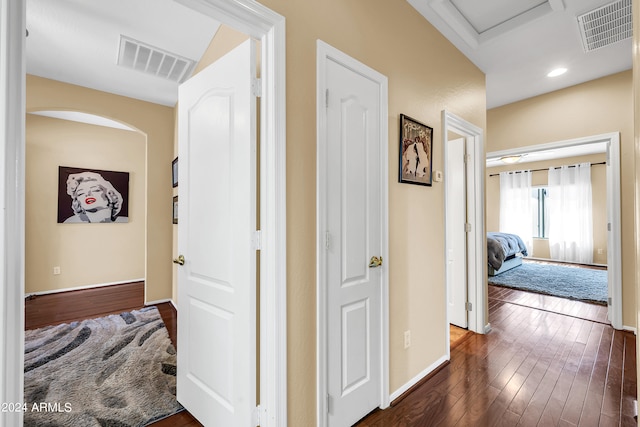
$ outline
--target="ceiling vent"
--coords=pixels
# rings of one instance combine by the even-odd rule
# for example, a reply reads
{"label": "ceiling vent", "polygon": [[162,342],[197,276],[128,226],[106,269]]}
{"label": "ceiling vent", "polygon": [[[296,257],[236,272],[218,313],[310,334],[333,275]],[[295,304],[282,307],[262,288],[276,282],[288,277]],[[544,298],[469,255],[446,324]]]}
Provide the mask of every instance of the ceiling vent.
{"label": "ceiling vent", "polygon": [[195,61],[163,50],[158,48],[121,35],[119,52],[117,65],[136,70],[172,81],[181,83],[189,77],[195,65]]}
{"label": "ceiling vent", "polygon": [[577,17],[585,52],[589,52],[632,37],[632,0],[619,0]]}

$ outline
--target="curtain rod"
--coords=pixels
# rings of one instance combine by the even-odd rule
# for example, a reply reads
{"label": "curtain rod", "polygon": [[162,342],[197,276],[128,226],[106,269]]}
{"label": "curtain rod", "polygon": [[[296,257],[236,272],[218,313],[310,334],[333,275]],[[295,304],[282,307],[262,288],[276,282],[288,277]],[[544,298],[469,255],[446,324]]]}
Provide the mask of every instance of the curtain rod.
{"label": "curtain rod", "polygon": [[[537,169],[529,170],[530,172],[543,171],[548,171],[549,168],[545,168],[547,169]],[[592,163],[591,166],[600,165],[604,165],[607,163],[605,162],[599,162],[597,163]],[[501,174],[499,173],[493,173],[495,174],[490,174],[489,177],[499,176]],[[514,171],[512,172],[517,173],[523,172],[525,171]],[[567,167],[575,167],[575,165],[571,165]],[[553,169],[557,169],[559,168],[555,168]],[[509,171],[507,172],[511,172],[513,171]]]}

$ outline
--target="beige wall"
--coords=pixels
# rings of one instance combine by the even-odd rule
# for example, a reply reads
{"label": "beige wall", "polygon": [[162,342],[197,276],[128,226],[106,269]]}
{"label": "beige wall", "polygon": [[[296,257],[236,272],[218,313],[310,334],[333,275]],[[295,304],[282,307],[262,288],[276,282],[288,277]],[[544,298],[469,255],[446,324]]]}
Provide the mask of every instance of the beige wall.
{"label": "beige wall", "polygon": [[145,268],[146,286],[146,301],[154,301],[172,298],[171,269],[172,216],[171,205],[171,162],[173,158],[173,138],[174,132],[173,109],[162,106],[29,75],[27,79],[27,112],[46,110],[67,110],[84,112],[109,118],[126,124],[140,132],[145,139],[146,173],[146,205],[143,209],[147,216],[146,241],[146,264]]}
{"label": "beige wall", "polygon": [[[28,294],[82,286],[137,280],[144,277],[145,265],[145,139],[140,133],[32,115],[28,114],[26,120],[26,223],[25,289]],[[58,166],[64,166],[129,172],[129,222],[120,224],[57,224],[58,188]],[[54,266],[61,266],[61,275],[52,275]]]}
{"label": "beige wall", "polygon": [[[576,164],[582,162],[600,163],[607,160],[605,154],[594,155],[519,164],[494,167],[486,169],[486,191],[487,231],[499,231],[500,211],[500,176],[490,176],[505,171],[545,169],[542,171],[533,171],[532,176],[532,186],[546,186],[548,182],[548,168]],[[594,251],[593,255],[594,263],[607,264],[607,216],[606,193],[606,167],[602,165],[594,165],[591,169],[593,216],[593,231]],[[548,239],[533,238],[533,251],[529,255],[538,258],[551,259]],[[599,248],[603,250],[602,254],[597,253]]]}
{"label": "beige wall", "polygon": [[[394,391],[417,375],[446,353],[446,338],[444,258],[444,195],[442,183],[427,187],[398,183],[398,134],[399,114],[404,113],[434,128],[434,170],[443,170],[443,156],[441,140],[441,109],[447,109],[484,129],[486,109],[484,75],[406,2],[382,0],[330,0],[319,2],[280,0],[263,0],[263,4],[286,17],[287,104],[287,178],[288,388],[289,426],[314,426],[316,418],[316,272],[315,267],[316,177],[316,40],[320,39],[389,77],[389,131],[390,275],[390,390]],[[402,340],[404,330],[412,331],[412,346],[404,351]]]}
{"label": "beige wall", "polygon": [[621,142],[621,200],[623,324],[630,327],[636,327],[635,304],[635,272],[636,264],[634,256],[634,184],[632,71],[625,71],[620,73],[519,102],[492,109],[487,112],[487,152],[547,143],[612,132],[620,132]]}

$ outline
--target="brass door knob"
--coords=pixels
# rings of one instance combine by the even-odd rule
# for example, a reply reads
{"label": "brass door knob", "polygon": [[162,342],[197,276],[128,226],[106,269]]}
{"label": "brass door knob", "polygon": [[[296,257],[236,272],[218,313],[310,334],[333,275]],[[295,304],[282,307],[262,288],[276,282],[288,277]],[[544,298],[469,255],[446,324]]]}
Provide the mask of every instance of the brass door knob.
{"label": "brass door knob", "polygon": [[185,263],[185,259],[183,255],[179,255],[178,258],[174,259],[173,258],[173,263],[180,265],[184,265]]}
{"label": "brass door knob", "polygon": [[383,263],[383,259],[382,257],[372,256],[369,264],[369,268],[375,268],[381,266]]}

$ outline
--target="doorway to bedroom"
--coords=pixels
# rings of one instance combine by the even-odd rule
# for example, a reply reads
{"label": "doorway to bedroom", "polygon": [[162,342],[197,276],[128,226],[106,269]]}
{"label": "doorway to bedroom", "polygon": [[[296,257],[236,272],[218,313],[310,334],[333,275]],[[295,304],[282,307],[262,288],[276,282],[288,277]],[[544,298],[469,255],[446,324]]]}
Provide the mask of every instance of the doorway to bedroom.
{"label": "doorway to bedroom", "polygon": [[[500,241],[501,235],[493,236],[490,232],[513,232],[527,247],[523,257],[505,261],[496,273],[492,273],[492,257],[488,254],[489,272],[488,285],[489,309],[493,300],[506,301],[611,324],[615,329],[622,329],[621,248],[620,223],[620,174],[619,133],[607,134],[497,152],[487,153],[487,211],[488,253],[492,247],[491,236]],[[503,241],[498,246],[508,247]]]}

